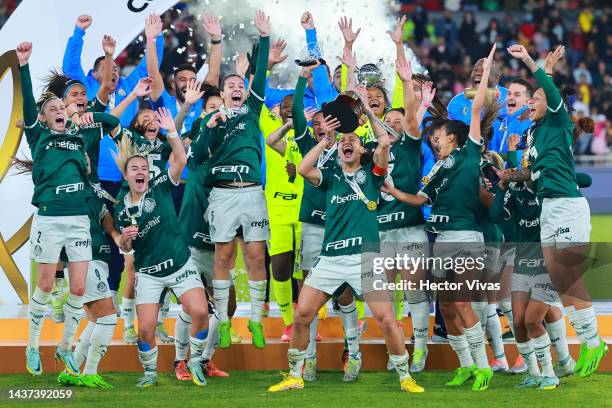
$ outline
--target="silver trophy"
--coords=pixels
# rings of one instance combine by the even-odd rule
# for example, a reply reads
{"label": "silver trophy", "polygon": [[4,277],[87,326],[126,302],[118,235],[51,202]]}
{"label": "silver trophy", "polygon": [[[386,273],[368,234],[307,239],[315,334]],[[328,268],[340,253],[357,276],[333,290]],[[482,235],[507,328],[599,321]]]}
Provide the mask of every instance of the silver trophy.
{"label": "silver trophy", "polygon": [[323,52],[322,47],[320,43],[309,43],[306,47],[301,50],[299,59],[294,60],[297,65],[302,66],[310,66],[315,65],[318,60],[321,64],[325,64],[325,60],[322,58]]}
{"label": "silver trophy", "polygon": [[358,68],[356,68],[355,73],[358,84],[362,84],[368,87],[382,86],[384,81],[382,72],[381,68],[383,61],[381,58],[376,64],[370,63],[364,65]]}

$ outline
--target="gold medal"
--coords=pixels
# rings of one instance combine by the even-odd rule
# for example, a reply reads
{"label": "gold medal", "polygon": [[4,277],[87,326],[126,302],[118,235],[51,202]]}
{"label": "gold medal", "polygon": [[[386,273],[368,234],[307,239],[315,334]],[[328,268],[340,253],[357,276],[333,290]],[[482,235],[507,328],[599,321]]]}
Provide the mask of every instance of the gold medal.
{"label": "gold medal", "polygon": [[375,211],[377,208],[377,203],[374,201],[368,201],[366,205],[368,210],[373,211]]}

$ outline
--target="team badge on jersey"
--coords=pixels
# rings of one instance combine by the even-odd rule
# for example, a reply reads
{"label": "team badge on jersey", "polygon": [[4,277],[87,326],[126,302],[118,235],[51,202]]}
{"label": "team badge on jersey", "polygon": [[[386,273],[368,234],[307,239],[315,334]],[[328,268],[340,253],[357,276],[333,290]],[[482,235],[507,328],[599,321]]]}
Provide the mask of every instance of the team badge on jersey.
{"label": "team badge on jersey", "polygon": [[149,213],[153,212],[156,206],[156,203],[154,199],[150,198],[146,198],[143,203],[143,210],[148,213]]}
{"label": "team badge on jersey", "polygon": [[366,180],[366,174],[364,170],[362,169],[361,169],[357,171],[355,175],[355,181],[359,184],[364,184]]}
{"label": "team badge on jersey", "polygon": [[455,163],[455,158],[451,155],[452,156],[448,156],[443,162],[443,164],[442,164],[445,169],[449,169],[453,167]]}
{"label": "team badge on jersey", "polygon": [[39,256],[41,255],[43,251],[40,245],[35,245],[34,250],[34,252],[35,256]]}
{"label": "team badge on jersey", "polygon": [[105,293],[107,290],[107,284],[104,282],[99,282],[97,285],[97,289],[99,293]]}

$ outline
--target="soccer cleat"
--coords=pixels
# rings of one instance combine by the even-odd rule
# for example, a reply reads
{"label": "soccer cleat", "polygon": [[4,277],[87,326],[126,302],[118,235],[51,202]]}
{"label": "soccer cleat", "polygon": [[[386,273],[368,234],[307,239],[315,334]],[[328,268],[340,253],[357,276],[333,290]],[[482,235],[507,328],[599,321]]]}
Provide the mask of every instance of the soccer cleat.
{"label": "soccer cleat", "polygon": [[230,329],[231,343],[232,344],[239,344],[243,342],[243,338],[232,328]]}
{"label": "soccer cleat", "polygon": [[507,362],[503,362],[497,359],[492,359],[489,364],[493,372],[499,372],[508,373],[509,371],[509,366]]}
{"label": "soccer cleat", "polygon": [[490,368],[484,368],[480,369],[476,369],[474,372],[475,380],[472,386],[472,391],[482,391],[487,390],[490,384],[493,374],[493,370]]}
{"label": "soccer cleat", "polygon": [[569,360],[564,364],[562,364],[558,362],[554,365],[553,369],[557,378],[561,378],[573,375],[575,372],[576,362],[572,359],[574,358],[569,357]]}
{"label": "soccer cleat", "polygon": [[410,372],[414,373],[418,373],[423,371],[425,367],[426,361],[428,354],[428,349],[414,349],[412,363],[411,361]]}
{"label": "soccer cleat", "polygon": [[145,374],[144,376],[140,378],[136,386],[140,388],[145,388],[158,385],[157,376],[156,374]]}
{"label": "soccer cleat", "polygon": [[592,348],[587,348],[584,360],[584,364],[579,373],[580,378],[585,378],[589,376],[595,372],[599,367],[600,363],[603,358],[608,352],[608,347],[606,343],[601,339],[599,346]]}
{"label": "soccer cleat", "polygon": [[514,387],[519,388],[538,388],[542,380],[542,378],[528,374],[522,379],[522,381]]}
{"label": "soccer cleat", "polygon": [[401,391],[405,391],[413,393],[422,393],[425,391],[423,387],[419,386],[416,382],[412,377],[409,376],[400,381],[400,387]]}
{"label": "soccer cleat", "polygon": [[364,319],[362,319],[358,321],[358,338],[360,342],[361,340],[361,339],[364,333],[366,332],[367,328],[367,321]]}
{"label": "soccer cleat", "polygon": [[126,343],[131,344],[136,344],[138,339],[137,336],[134,326],[129,326],[131,327],[124,327],[123,334],[123,339]]}
{"label": "soccer cleat", "polygon": [[303,379],[298,377],[294,377],[287,375],[282,381],[268,388],[268,392],[278,392],[291,390],[302,389],[304,388],[304,383]]}
{"label": "soccer cleat", "polygon": [[34,376],[40,376],[43,371],[42,364],[39,351],[37,348],[27,347],[26,350],[26,368],[29,373]]}
{"label": "soccer cleat", "polygon": [[80,383],[79,385],[90,388],[112,389],[114,387],[102,379],[102,377],[98,374],[91,374],[89,375],[82,375],[78,377]]}
{"label": "soccer cleat", "polygon": [[263,331],[263,327],[262,323],[249,320],[248,328],[252,335],[252,342],[255,347],[259,349],[263,349],[266,343]]}
{"label": "soccer cleat", "polygon": [[542,377],[539,387],[540,390],[553,390],[557,388],[559,386],[560,382],[558,378],[556,377]]}
{"label": "soccer cleat", "polygon": [[174,361],[174,369],[176,377],[177,380],[182,381],[190,381],[192,380],[192,376],[187,366],[187,360],[180,360],[178,361]]}
{"label": "soccer cleat", "polygon": [[230,329],[231,331],[231,321],[227,320],[229,321],[224,321],[219,323],[218,329],[219,337],[219,347],[225,349],[229,348],[232,343],[231,338]]}
{"label": "soccer cleat", "polygon": [[305,359],[303,369],[303,380],[306,381],[311,382],[316,381],[317,378],[316,363],[317,362],[316,357],[310,357]]}
{"label": "soccer cleat", "polygon": [[80,386],[81,384],[80,377],[78,376],[71,375],[71,374],[64,370],[58,375],[57,382],[62,385],[67,386]]}
{"label": "soccer cleat", "polygon": [[519,354],[516,359],[514,365],[510,369],[510,373],[515,374],[520,374],[525,373],[528,369],[527,365],[525,361],[521,355]]}
{"label": "soccer cleat", "polygon": [[56,350],[55,355],[56,359],[64,364],[66,371],[71,374],[76,376],[80,375],[79,367],[73,362],[72,349],[64,350],[59,347]]}
{"label": "soccer cleat", "polygon": [[221,370],[217,368],[215,364],[211,361],[213,360],[209,360],[204,362],[203,363],[204,374],[209,377],[219,377],[226,378],[231,376],[228,373]]}
{"label": "soccer cleat", "polygon": [[349,354],[349,355],[344,371],[343,381],[347,382],[351,382],[357,380],[362,363],[361,354],[360,352]]}
{"label": "soccer cleat", "polygon": [[168,333],[162,322],[158,322],[157,325],[155,334],[159,339],[162,343],[174,343],[174,338],[168,334]]}
{"label": "soccer cleat", "polygon": [[575,372],[579,373],[584,365],[585,361],[586,351],[587,353],[587,347],[586,343],[581,343],[580,346],[579,356],[576,362]]}
{"label": "soccer cleat", "polygon": [[455,375],[453,379],[444,385],[451,386],[459,386],[465,383],[475,375],[476,366],[475,364],[470,367],[460,367],[455,370]]}
{"label": "soccer cleat", "polygon": [[281,337],[281,342],[288,343],[291,341],[292,329],[292,325],[287,325],[289,326],[286,326]]}
{"label": "soccer cleat", "polygon": [[188,368],[192,375],[192,379],[193,383],[199,386],[205,386],[207,385],[205,376],[202,362],[198,361],[193,363],[188,363]]}

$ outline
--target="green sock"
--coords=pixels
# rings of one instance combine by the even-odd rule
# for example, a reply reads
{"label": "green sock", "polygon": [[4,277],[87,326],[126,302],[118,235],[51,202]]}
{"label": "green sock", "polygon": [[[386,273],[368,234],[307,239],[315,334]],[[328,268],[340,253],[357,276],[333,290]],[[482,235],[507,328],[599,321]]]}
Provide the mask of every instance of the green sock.
{"label": "green sock", "polygon": [[358,316],[358,320],[363,320],[365,316],[365,306],[363,302],[358,300],[356,302],[356,307]]}

